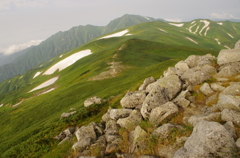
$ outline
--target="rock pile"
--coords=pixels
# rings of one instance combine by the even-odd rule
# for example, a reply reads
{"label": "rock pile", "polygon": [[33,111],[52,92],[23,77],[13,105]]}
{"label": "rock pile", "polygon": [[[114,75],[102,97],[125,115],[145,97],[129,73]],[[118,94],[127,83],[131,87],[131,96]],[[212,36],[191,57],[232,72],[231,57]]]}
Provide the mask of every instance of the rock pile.
{"label": "rock pile", "polygon": [[[128,158],[135,157],[147,158],[164,157],[184,158],[189,157],[193,158],[204,157],[236,157],[240,156],[240,95],[240,76],[237,75],[240,73],[240,50],[237,45],[235,50],[225,50],[220,52],[217,58],[209,54],[203,56],[191,55],[184,61],[180,61],[173,67],[168,68],[160,78],[156,80],[152,77],[146,79],[136,92],[128,92],[121,100],[122,109],[109,109],[107,113],[103,115],[100,123],[91,123],[87,126],[83,126],[74,130],[78,141],[73,145],[73,149],[79,152],[79,156],[83,157],[91,155],[95,156],[91,151],[99,150],[100,157],[106,157],[113,154],[116,157],[124,157]],[[189,134],[181,134],[181,132],[186,131],[192,127]],[[122,132],[125,131],[125,136]]]}

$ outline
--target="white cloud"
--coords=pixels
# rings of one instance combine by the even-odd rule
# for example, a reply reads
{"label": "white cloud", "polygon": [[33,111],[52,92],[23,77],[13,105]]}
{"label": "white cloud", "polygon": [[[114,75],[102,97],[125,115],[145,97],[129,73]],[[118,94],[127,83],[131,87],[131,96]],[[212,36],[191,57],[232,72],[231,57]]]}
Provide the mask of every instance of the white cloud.
{"label": "white cloud", "polygon": [[165,18],[167,19],[163,19],[170,22],[182,22],[182,20],[178,18],[173,19],[169,18]]}
{"label": "white cloud", "polygon": [[210,17],[212,18],[210,19],[238,19],[239,21],[240,17],[235,17],[234,15],[230,14],[223,13],[221,14],[216,13],[212,13]]}
{"label": "white cloud", "polygon": [[21,8],[24,7],[39,7],[47,5],[50,1],[51,0],[1,0],[0,3],[0,10],[7,10],[13,7]]}
{"label": "white cloud", "polygon": [[32,40],[32,41],[25,43],[16,45],[12,45],[6,48],[0,48],[0,52],[1,52],[5,55],[9,55],[14,53],[25,49],[34,45],[36,45],[40,44],[43,40]]}

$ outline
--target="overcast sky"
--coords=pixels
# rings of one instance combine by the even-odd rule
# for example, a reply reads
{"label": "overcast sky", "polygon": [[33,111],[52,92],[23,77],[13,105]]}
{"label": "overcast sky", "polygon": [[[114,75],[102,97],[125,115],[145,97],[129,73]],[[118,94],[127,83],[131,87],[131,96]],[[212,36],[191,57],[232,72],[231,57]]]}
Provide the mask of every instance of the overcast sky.
{"label": "overcast sky", "polygon": [[17,47],[24,47],[25,43],[27,45],[36,43],[49,37],[59,31],[65,31],[74,26],[90,24],[100,26],[107,25],[108,22],[125,14],[134,14],[178,21],[188,21],[199,18],[204,19],[208,18],[211,19],[236,19],[240,20],[240,0],[0,0],[0,50],[6,50],[6,48],[17,49]]}

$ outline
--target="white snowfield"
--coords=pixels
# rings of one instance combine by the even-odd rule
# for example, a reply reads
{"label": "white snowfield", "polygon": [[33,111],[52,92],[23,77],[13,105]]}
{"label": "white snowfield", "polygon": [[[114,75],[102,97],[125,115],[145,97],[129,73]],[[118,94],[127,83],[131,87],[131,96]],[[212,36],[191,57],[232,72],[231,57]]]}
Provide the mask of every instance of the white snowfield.
{"label": "white snowfield", "polygon": [[144,18],[150,21],[151,21],[150,18],[149,18],[145,16],[143,16]]}
{"label": "white snowfield", "polygon": [[183,23],[167,23],[174,26],[181,27],[185,24]]}
{"label": "white snowfield", "polygon": [[37,72],[33,77],[33,79],[40,75],[42,72]]}
{"label": "white snowfield", "polygon": [[2,104],[0,106],[1,107],[4,105]]}
{"label": "white snowfield", "polygon": [[219,22],[216,24],[223,25],[223,23],[221,22]]}
{"label": "white snowfield", "polygon": [[227,33],[231,38],[234,38],[231,34]]}
{"label": "white snowfield", "polygon": [[224,45],[225,48],[230,49],[228,46]]}
{"label": "white snowfield", "polygon": [[130,31],[127,29],[122,31],[109,35],[99,38],[100,39],[105,39],[115,37],[120,37],[128,33]]}
{"label": "white snowfield", "polygon": [[50,79],[36,87],[30,91],[29,92],[29,93],[46,87],[50,85],[51,85],[57,81],[59,77],[55,77],[51,79]]}
{"label": "white snowfield", "polygon": [[76,62],[77,61],[84,57],[89,55],[92,54],[91,50],[89,49],[85,50],[84,50],[77,53],[73,54],[66,58],[60,61],[51,67],[45,72],[44,71],[43,75],[50,75],[52,74],[57,70],[61,71],[62,70],[70,66]]}
{"label": "white snowfield", "polygon": [[215,39],[219,45],[221,45],[220,41],[218,40],[220,39],[215,38]]}
{"label": "white snowfield", "polygon": [[[210,22],[209,22],[206,20],[201,20],[199,21],[205,23],[205,24],[201,30],[200,31],[199,33],[202,37],[202,31],[209,26]],[[207,31],[211,28],[209,27],[210,28],[206,29],[204,36],[208,35],[207,34]]]}
{"label": "white snowfield", "polygon": [[189,37],[187,37],[185,38],[195,43],[196,44],[197,44],[199,43]]}
{"label": "white snowfield", "polygon": [[48,90],[40,94],[40,95],[48,93],[56,89],[54,88],[52,88]]}
{"label": "white snowfield", "polygon": [[160,28],[158,28],[159,30],[163,32],[168,33],[168,32]]}

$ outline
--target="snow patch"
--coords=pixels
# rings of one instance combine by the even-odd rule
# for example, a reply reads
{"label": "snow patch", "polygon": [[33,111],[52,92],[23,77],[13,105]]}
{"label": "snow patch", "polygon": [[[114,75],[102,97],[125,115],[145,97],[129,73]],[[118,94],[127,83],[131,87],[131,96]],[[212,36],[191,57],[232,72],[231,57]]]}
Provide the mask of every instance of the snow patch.
{"label": "snow patch", "polygon": [[224,45],[225,48],[230,49],[228,46]]}
{"label": "snow patch", "polygon": [[22,76],[21,75],[19,79],[22,79],[24,77]]}
{"label": "snow patch", "polygon": [[195,43],[196,44],[197,44],[199,43],[194,40],[188,37],[185,38]]}
{"label": "snow patch", "polygon": [[33,79],[40,75],[42,72],[37,72],[33,77]]}
{"label": "snow patch", "polygon": [[219,45],[221,45],[220,41],[218,40],[220,39],[215,38],[215,39]]}
{"label": "snow patch", "polygon": [[[205,24],[201,30],[200,31],[199,33],[202,37],[202,31],[209,26],[210,22],[209,22],[206,20],[201,20],[199,21],[205,23]],[[206,32],[205,31],[205,33],[206,33]]]}
{"label": "snow patch", "polygon": [[223,23],[221,22],[216,23],[219,25],[223,25]]}
{"label": "snow patch", "polygon": [[128,33],[130,34],[125,34],[125,36],[129,36],[133,34]]}
{"label": "snow patch", "polygon": [[199,27],[198,25],[195,31],[195,32],[192,33],[196,34],[198,32],[199,28]]}
{"label": "snow patch", "polygon": [[20,102],[16,104],[12,105],[12,107],[15,107],[21,104],[22,102],[23,101]]}
{"label": "snow patch", "polygon": [[105,39],[115,37],[120,37],[129,32],[129,30],[127,29],[110,35],[105,36],[101,38],[98,39]]}
{"label": "snow patch", "polygon": [[192,21],[191,24],[193,24],[197,21]]}
{"label": "snow patch", "polygon": [[227,33],[231,38],[234,38],[231,34]]}
{"label": "snow patch", "polygon": [[47,81],[41,84],[30,91],[29,92],[29,93],[39,89],[41,89],[50,85],[51,85],[57,81],[59,77],[55,77],[51,79],[50,79]]}
{"label": "snow patch", "polygon": [[210,27],[207,27],[206,32],[205,30],[204,36],[206,36],[208,31],[209,31]]}
{"label": "snow patch", "polygon": [[52,88],[48,90],[38,95],[40,95],[45,94],[50,92],[56,89],[54,88]]}
{"label": "snow patch", "polygon": [[191,29],[193,29],[191,28],[197,25],[195,24],[191,26],[190,26],[188,30],[189,30],[190,33],[192,33],[196,34],[193,32],[192,31]]}
{"label": "snow patch", "polygon": [[236,30],[235,26],[232,27]]}
{"label": "snow patch", "polygon": [[62,58],[63,56],[64,55],[60,55],[59,58]]}
{"label": "snow patch", "polygon": [[159,30],[163,32],[168,33],[168,32],[160,28],[158,28]]}
{"label": "snow patch", "polygon": [[86,49],[88,50],[84,50],[71,55],[68,57],[60,61],[51,67],[45,72],[44,71],[43,75],[50,75],[52,74],[57,70],[61,71],[62,70],[70,66],[80,59],[93,53],[91,51],[90,49]]}
{"label": "snow patch", "polygon": [[150,21],[151,21],[151,19],[145,16],[143,16],[144,18]]}
{"label": "snow patch", "polygon": [[0,106],[1,107],[4,105],[2,104]]}
{"label": "snow patch", "polygon": [[174,26],[181,27],[185,24],[183,23],[167,23]]}

